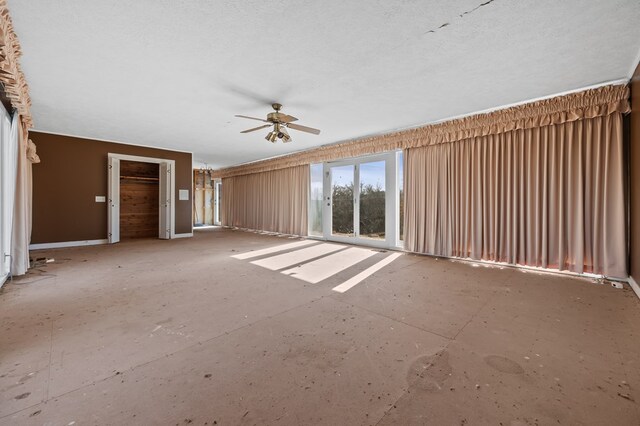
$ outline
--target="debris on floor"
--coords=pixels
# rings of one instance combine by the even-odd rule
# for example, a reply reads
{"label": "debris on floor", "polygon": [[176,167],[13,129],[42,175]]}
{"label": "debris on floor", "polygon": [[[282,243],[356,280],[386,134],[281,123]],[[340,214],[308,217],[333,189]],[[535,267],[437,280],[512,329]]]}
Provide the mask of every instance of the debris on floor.
{"label": "debris on floor", "polygon": [[630,401],[634,402],[634,400],[632,396],[628,394],[623,394],[619,392],[618,391],[618,396],[619,396]]}
{"label": "debris on floor", "polygon": [[43,266],[47,264],[55,262],[55,259],[53,258],[40,257],[35,259],[31,258],[30,259],[30,266],[31,268],[35,268]]}

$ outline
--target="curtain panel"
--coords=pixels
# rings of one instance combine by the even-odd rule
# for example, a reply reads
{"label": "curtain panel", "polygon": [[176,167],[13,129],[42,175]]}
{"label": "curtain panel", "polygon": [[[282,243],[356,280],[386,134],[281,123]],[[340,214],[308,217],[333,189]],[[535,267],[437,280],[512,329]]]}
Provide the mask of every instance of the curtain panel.
{"label": "curtain panel", "polygon": [[[28,130],[33,123],[30,111],[31,103],[29,88],[20,64],[21,49],[5,0],[0,0],[0,85],[13,110],[13,120],[11,126],[11,158],[7,158],[4,146],[8,141],[0,141],[3,146],[1,159],[2,167],[1,174],[2,198],[0,221],[2,231],[0,237],[2,241],[0,253],[3,257],[0,279],[5,276],[8,267],[12,275],[23,275],[29,267],[29,245],[31,225],[31,163],[28,157]],[[3,129],[2,139],[8,138]],[[7,266],[7,258],[11,260]]]}
{"label": "curtain panel", "polygon": [[621,278],[627,278],[625,214],[622,107],[599,116],[536,127],[515,129],[495,134],[480,135],[455,142],[408,149],[405,153],[405,245],[408,250],[426,254],[494,261],[577,272],[587,272]]}
{"label": "curtain panel", "polygon": [[266,172],[222,178],[222,187],[221,220],[223,226],[227,226],[257,230],[305,236],[307,232],[308,202],[310,179],[309,165],[288,168]]}
{"label": "curtain panel", "polygon": [[12,275],[22,275],[26,273],[30,266],[29,255],[29,245],[31,240],[32,218],[32,164],[41,162],[36,152],[36,145],[28,138],[28,134],[24,127],[19,125],[19,152],[17,166],[17,173],[13,222],[11,252],[11,271]]}

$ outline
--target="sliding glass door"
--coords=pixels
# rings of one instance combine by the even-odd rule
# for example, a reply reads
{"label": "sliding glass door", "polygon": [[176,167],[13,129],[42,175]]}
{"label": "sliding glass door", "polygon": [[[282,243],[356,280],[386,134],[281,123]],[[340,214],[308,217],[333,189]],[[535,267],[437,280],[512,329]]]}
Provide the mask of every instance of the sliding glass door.
{"label": "sliding glass door", "polygon": [[396,247],[398,243],[399,218],[398,165],[398,152],[392,152],[384,154],[321,164],[311,165],[311,190],[309,204],[309,235],[322,237],[329,240],[381,247]]}

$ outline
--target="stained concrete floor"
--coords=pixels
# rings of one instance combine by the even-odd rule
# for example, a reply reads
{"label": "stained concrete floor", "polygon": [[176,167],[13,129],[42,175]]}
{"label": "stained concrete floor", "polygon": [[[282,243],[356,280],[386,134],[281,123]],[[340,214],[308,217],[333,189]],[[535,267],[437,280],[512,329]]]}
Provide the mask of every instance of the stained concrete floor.
{"label": "stained concrete floor", "polygon": [[331,289],[389,254],[379,253],[315,285],[230,256],[292,242],[287,238],[220,229],[199,230],[193,239],[128,241],[116,245],[38,251],[32,255],[56,259],[7,284],[0,294],[0,424],[44,424],[291,425],[316,424],[339,425],[535,425],[557,424],[640,425],[640,304],[633,292],[584,279],[481,266],[406,254],[343,294]]}

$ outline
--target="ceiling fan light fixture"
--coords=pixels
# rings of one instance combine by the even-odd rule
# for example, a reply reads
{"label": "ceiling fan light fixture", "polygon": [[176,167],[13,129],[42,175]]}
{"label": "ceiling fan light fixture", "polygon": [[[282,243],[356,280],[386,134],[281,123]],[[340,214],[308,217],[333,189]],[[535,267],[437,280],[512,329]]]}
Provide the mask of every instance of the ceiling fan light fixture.
{"label": "ceiling fan light fixture", "polygon": [[292,141],[290,136],[284,127],[280,127],[278,135],[278,139],[279,138],[285,143]]}
{"label": "ceiling fan light fixture", "polygon": [[276,143],[279,138],[284,143],[291,142],[292,140],[286,129],[288,127],[295,130],[317,135],[320,134],[320,130],[305,126],[293,123],[298,120],[297,118],[280,112],[282,105],[277,103],[272,104],[274,112],[269,113],[266,119],[259,118],[242,115],[236,115],[236,117],[260,121],[268,124],[245,130],[239,133],[248,133],[272,126],[274,128],[266,135],[265,139],[270,142]]}
{"label": "ceiling fan light fixture", "polygon": [[264,138],[270,142],[274,143],[277,141],[278,137],[278,132],[274,131],[269,132],[267,136]]}

